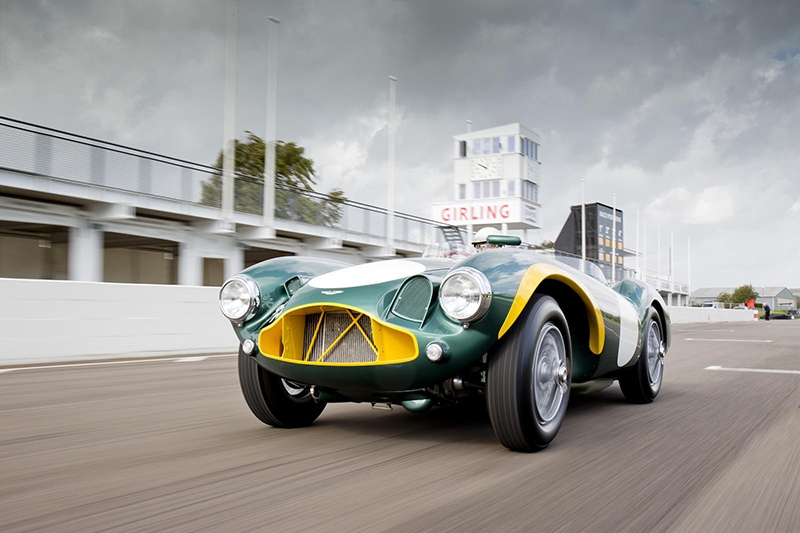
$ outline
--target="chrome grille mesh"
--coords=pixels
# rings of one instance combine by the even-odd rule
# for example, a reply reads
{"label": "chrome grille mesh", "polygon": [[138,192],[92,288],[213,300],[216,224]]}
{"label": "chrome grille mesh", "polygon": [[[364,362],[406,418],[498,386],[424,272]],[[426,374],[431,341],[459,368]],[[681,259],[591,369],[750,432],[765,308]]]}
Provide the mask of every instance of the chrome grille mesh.
{"label": "chrome grille mesh", "polygon": [[[354,314],[353,318],[358,317],[357,323],[361,330],[354,324],[343,337],[339,338],[346,329],[353,324],[353,320],[348,313],[332,312],[325,312],[320,325],[320,313],[306,315],[303,348],[304,359],[312,362],[341,363],[363,363],[377,361],[377,355],[373,349],[374,344],[371,323],[369,316]],[[327,351],[337,339],[339,339],[333,348]]]}
{"label": "chrome grille mesh", "polygon": [[396,301],[392,310],[393,314],[405,319],[418,322],[423,321],[432,297],[432,287],[430,282],[427,278],[421,277],[415,277],[408,280],[401,288]]}

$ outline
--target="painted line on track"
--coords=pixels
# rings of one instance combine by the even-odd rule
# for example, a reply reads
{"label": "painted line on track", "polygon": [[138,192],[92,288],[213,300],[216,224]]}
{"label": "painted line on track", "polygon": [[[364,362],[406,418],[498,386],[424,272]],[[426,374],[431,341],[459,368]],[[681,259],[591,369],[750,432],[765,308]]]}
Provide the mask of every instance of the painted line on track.
{"label": "painted line on track", "polygon": [[18,371],[50,369],[68,368],[94,366],[118,365],[144,363],[171,362],[195,362],[213,358],[228,357],[233,357],[238,354],[219,354],[217,355],[187,357],[161,358],[150,358],[130,360],[112,361],[105,361],[78,363],[59,364],[36,366],[29,366],[5,368],[0,368],[0,374]]}
{"label": "painted line on track", "polygon": [[716,342],[720,342],[757,343],[770,343],[774,341],[770,340],[760,340],[738,339],[725,339],[703,338],[687,338],[683,340],[690,341],[701,341]]}
{"label": "painted line on track", "polygon": [[738,372],[755,373],[782,374],[800,375],[800,370],[792,370],[770,369],[744,368],[733,368],[718,366],[710,366],[705,368],[705,370]]}

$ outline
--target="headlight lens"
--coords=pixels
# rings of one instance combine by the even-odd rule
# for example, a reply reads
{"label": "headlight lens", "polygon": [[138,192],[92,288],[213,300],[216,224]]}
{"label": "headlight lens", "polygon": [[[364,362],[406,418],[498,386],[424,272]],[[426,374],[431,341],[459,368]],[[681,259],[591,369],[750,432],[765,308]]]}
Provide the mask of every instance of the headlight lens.
{"label": "headlight lens", "polygon": [[254,280],[248,276],[240,274],[233,277],[224,283],[220,291],[219,298],[220,309],[225,316],[230,320],[236,322],[241,322],[252,316],[257,309],[260,303],[260,292],[258,286]]}
{"label": "headlight lens", "polygon": [[449,274],[442,283],[439,293],[440,304],[446,315],[455,321],[466,323],[475,321],[485,315],[491,302],[492,293],[490,283],[483,273],[471,267],[460,267]]}

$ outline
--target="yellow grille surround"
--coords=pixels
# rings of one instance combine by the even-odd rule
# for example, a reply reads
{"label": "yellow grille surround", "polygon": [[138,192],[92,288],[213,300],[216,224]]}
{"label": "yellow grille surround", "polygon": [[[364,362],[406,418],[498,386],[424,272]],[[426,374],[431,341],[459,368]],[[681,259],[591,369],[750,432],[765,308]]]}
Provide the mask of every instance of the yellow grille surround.
{"label": "yellow grille surround", "polygon": [[323,366],[367,366],[402,363],[414,360],[419,352],[417,340],[413,334],[372,317],[362,310],[348,306],[325,304],[310,304],[290,310],[259,333],[258,344],[261,353],[266,357],[296,364]]}

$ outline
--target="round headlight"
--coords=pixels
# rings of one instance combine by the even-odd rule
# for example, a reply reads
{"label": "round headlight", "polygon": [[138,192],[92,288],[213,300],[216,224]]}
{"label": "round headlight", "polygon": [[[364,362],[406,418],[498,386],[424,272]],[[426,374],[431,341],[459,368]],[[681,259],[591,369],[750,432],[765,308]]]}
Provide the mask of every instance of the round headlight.
{"label": "round headlight", "polygon": [[439,299],[442,309],[452,320],[464,323],[476,321],[485,314],[490,306],[492,294],[490,283],[483,273],[471,267],[460,267],[449,274],[442,283],[439,293]]}
{"label": "round headlight", "polygon": [[219,298],[219,303],[222,313],[230,320],[236,322],[241,322],[252,316],[257,309],[260,303],[260,292],[258,286],[254,280],[248,276],[239,274],[233,277],[224,283],[220,291]]}

